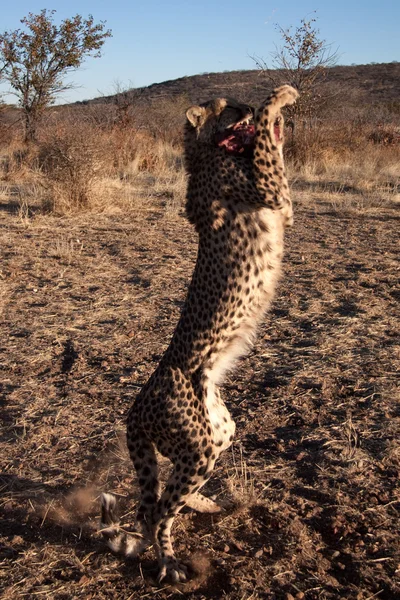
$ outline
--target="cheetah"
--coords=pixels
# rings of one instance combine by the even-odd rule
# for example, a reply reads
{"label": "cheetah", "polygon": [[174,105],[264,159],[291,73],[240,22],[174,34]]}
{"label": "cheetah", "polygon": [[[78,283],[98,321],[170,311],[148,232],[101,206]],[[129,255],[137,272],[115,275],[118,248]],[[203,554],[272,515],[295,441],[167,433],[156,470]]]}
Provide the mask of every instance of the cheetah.
{"label": "cheetah", "polygon": [[[136,556],[154,542],[159,562],[159,582],[167,578],[173,582],[185,582],[188,568],[174,554],[171,538],[171,527],[176,516],[185,505],[203,512],[218,512],[221,507],[198,492],[211,475],[215,463],[221,452],[231,445],[235,430],[235,425],[220,395],[219,387],[226,373],[252,346],[258,326],[271,302],[280,273],[285,227],[292,225],[292,207],[283,161],[283,119],[280,108],[295,102],[298,92],[286,84],[274,90],[258,111],[231,99],[221,98],[187,109],[185,132],[185,157],[188,179],[186,214],[198,233],[199,242],[197,260],[181,316],[169,346],[155,371],[136,398],[127,417],[127,444],[139,481],[141,497],[136,516],[135,532],[129,534],[120,529],[115,514],[115,496],[102,493],[101,531],[111,549],[129,556]],[[161,490],[157,466],[156,449],[174,464],[164,490]]]}

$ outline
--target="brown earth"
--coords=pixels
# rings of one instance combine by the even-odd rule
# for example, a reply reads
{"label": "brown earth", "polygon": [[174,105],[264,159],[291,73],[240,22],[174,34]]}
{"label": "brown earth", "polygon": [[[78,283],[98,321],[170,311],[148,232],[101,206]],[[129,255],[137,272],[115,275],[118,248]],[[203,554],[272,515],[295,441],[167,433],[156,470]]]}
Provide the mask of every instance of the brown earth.
{"label": "brown earth", "polygon": [[218,517],[185,512],[175,522],[176,552],[191,561],[194,577],[190,583],[177,587],[156,584],[157,566],[152,548],[136,562],[113,556],[95,533],[101,489],[118,493],[124,524],[132,521],[136,489],[123,441],[124,418],[135,393],[155,367],[170,338],[182,304],[196,252],[196,235],[183,216],[166,209],[156,197],[133,213],[56,218],[14,211],[11,202],[1,204],[1,301],[3,308],[1,347],[1,408],[2,414],[0,500],[1,584],[5,598],[98,599],[179,598],[274,599],[394,599],[400,596],[399,487],[399,398],[397,389],[399,370],[399,216],[394,204],[376,209],[353,204],[322,202],[315,191],[297,192],[296,226],[288,233],[285,272],[276,300],[250,356],[243,360],[224,385],[224,396],[238,426],[234,449],[225,453],[205,493],[217,496],[225,511]]}

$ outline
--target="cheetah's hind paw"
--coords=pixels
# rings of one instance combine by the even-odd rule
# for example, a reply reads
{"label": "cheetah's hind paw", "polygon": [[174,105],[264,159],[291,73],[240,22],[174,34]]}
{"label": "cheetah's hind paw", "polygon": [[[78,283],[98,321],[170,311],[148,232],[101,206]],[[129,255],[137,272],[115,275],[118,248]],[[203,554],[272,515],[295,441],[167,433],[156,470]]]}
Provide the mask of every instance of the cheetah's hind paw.
{"label": "cheetah's hind paw", "polygon": [[201,513],[220,513],[222,509],[217,503],[210,499],[197,492],[191,496],[187,499],[186,504],[188,507]]}
{"label": "cheetah's hind paw", "polygon": [[182,563],[175,559],[175,557],[167,557],[161,560],[160,570],[158,578],[158,582],[160,583],[166,579],[167,580],[174,583],[182,583],[187,581],[188,574],[188,570],[186,566]]}
{"label": "cheetah's hind paw", "polygon": [[111,550],[117,553],[122,554],[128,557],[134,557],[144,551],[148,546],[149,542],[141,532],[130,532],[126,531],[121,528],[115,512],[116,504],[116,498],[112,494],[106,493],[101,493],[101,517],[99,533],[106,539],[107,543]]}

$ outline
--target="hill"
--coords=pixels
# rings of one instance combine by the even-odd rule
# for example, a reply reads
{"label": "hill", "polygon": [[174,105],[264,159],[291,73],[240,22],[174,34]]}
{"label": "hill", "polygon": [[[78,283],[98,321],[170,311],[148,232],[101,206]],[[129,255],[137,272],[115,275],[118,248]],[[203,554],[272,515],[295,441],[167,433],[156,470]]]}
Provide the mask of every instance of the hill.
{"label": "hill", "polygon": [[[190,102],[197,103],[216,96],[232,96],[238,99],[257,103],[265,97],[266,90],[272,89],[271,79],[285,79],[283,71],[244,70],[228,72],[199,74],[153,84],[149,86],[130,90],[127,94],[137,101],[149,101],[180,96],[187,96]],[[366,104],[385,103],[395,103],[398,107],[400,94],[400,62],[349,66],[336,66],[328,69],[326,77],[322,85],[330,88],[337,94],[344,93],[349,101]],[[111,102],[115,101],[117,94],[83,102],[85,104]]]}

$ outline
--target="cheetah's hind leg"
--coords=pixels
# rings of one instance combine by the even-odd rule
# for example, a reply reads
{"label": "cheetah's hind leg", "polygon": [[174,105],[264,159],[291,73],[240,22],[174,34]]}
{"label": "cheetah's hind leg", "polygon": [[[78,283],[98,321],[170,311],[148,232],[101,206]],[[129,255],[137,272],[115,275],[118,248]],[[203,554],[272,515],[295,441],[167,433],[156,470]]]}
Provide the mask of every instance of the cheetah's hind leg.
{"label": "cheetah's hind leg", "polygon": [[201,513],[218,513],[222,510],[220,506],[215,502],[209,498],[204,496],[198,492],[191,495],[187,500],[186,504],[188,507]]}
{"label": "cheetah's hind leg", "polygon": [[[168,579],[175,583],[187,581],[187,566],[181,561],[176,558],[172,547],[171,530],[175,517],[190,498],[202,498],[199,493],[196,497],[197,491],[208,481],[214,466],[216,453],[212,441],[205,438],[210,444],[199,452],[188,449],[186,454],[184,453],[175,461],[175,465],[154,513],[154,535],[158,550],[158,556],[160,568],[158,582]],[[187,475],[181,467],[181,463],[189,464],[190,470]]]}
{"label": "cheetah's hind leg", "polygon": [[135,557],[146,549],[150,543],[148,537],[139,531],[135,532],[128,532],[121,529],[115,510],[116,506],[116,498],[112,494],[106,493],[101,493],[101,517],[99,533],[106,539],[108,545],[114,552],[122,554],[128,557]]}

